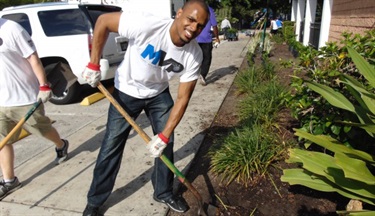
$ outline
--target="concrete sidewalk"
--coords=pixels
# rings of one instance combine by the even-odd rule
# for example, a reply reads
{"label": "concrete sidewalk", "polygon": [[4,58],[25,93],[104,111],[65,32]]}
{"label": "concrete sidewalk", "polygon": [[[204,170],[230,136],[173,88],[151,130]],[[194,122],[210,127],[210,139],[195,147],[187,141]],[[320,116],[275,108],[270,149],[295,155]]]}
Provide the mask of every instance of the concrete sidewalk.
{"label": "concrete sidewalk", "polygon": [[[54,125],[63,138],[70,140],[69,160],[57,167],[53,163],[55,155],[53,145],[46,145],[45,141],[32,135],[15,144],[16,158],[22,153],[18,145],[26,146],[40,150],[29,157],[16,162],[16,174],[23,184],[22,188],[9,195],[0,202],[0,216],[29,215],[47,216],[56,215],[73,216],[82,214],[86,204],[86,197],[92,178],[92,173],[104,134],[107,115],[108,101],[104,99],[88,107],[74,106],[75,112],[62,111],[66,107],[46,103],[47,115],[57,122]],[[225,97],[242,62],[246,54],[246,47],[250,38],[240,34],[239,41],[223,41],[219,47],[213,50],[213,59],[207,81],[209,85],[203,86],[198,83],[185,115],[175,132],[175,166],[185,174],[205,135],[204,132],[211,124]],[[169,209],[164,205],[156,202],[152,199],[153,190],[150,179],[153,168],[153,159],[149,157],[144,141],[132,130],[126,146],[122,163],[113,192],[101,210],[106,215],[136,216],[145,215],[165,215]],[[149,122],[143,113],[136,121],[150,136],[152,134]],[[171,93],[175,97],[178,84],[177,80],[171,80]],[[175,184],[180,184],[176,179]]]}

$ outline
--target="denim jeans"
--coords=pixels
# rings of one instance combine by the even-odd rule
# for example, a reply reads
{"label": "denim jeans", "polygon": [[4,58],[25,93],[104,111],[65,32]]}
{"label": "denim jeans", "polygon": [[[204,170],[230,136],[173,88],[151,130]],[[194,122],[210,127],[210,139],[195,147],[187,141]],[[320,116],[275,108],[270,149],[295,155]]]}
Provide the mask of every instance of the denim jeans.
{"label": "denim jeans", "polygon": [[208,43],[199,43],[200,48],[201,47],[203,55],[203,60],[201,66],[201,70],[200,74],[201,74],[203,78],[206,78],[209,72],[209,69],[211,65],[212,59],[212,52],[213,46],[212,42]]}
{"label": "denim jeans", "polygon": [[[126,141],[128,137],[131,127],[124,117],[119,113],[115,107],[111,104],[109,108],[106,132],[99,153],[94,170],[93,179],[87,197],[88,201],[88,205],[95,207],[100,207],[107,200],[113,189],[120,166]],[[132,118],[136,119],[140,114],[144,110],[151,124],[154,134],[160,133],[164,129],[174,102],[170,94],[169,89],[164,90],[161,94],[149,99],[138,99],[125,94],[115,89],[112,95],[117,101]],[[154,196],[159,199],[171,198],[173,191],[173,181],[174,175],[164,163],[157,157],[154,162],[154,168],[151,179],[154,190]],[[166,148],[164,149],[163,153],[173,164],[173,146],[174,136],[172,135]]]}

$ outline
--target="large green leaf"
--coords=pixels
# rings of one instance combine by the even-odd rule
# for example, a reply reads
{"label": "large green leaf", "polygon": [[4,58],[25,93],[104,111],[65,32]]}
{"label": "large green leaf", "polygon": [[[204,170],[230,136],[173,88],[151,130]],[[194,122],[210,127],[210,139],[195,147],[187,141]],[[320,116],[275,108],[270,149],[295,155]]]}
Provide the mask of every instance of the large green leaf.
{"label": "large green leaf", "polygon": [[[356,99],[362,107],[366,108],[372,112],[374,115],[375,111],[375,94],[369,92],[364,88],[362,84],[352,77],[351,77],[347,75],[342,75],[341,77],[342,81],[340,81],[348,86],[348,89],[351,93]],[[355,89],[357,92],[355,93],[351,88]],[[359,94],[361,96],[361,100],[357,95]],[[364,100],[366,100],[366,104],[365,102]]]}
{"label": "large green leaf", "polygon": [[361,96],[360,92],[358,92],[358,90],[352,87],[349,83],[343,82],[344,83],[348,86],[347,87],[348,90],[351,94],[356,100],[359,104],[360,106],[366,110],[366,112],[370,112],[370,111],[366,104],[363,100]]}
{"label": "large green leaf", "polygon": [[[367,91],[360,83],[350,76],[345,75],[341,77],[343,77],[344,81],[341,82],[344,83],[349,86],[353,88],[358,92],[359,92],[362,100],[358,99],[354,93],[352,92],[351,92],[354,97],[356,97],[357,101],[361,104],[362,107],[367,108],[371,111],[372,115],[373,114],[375,113],[375,94],[373,94]],[[365,104],[365,105],[361,103],[364,102]]]}
{"label": "large green leaf", "polygon": [[333,152],[345,153],[351,157],[353,157],[367,161],[370,163],[375,163],[374,156],[362,151],[356,150],[348,147],[342,144],[338,141],[328,136],[322,135],[313,135],[300,129],[293,129],[296,131],[295,135],[309,140]]}
{"label": "large green leaf", "polygon": [[350,47],[347,47],[349,54],[359,71],[369,82],[372,87],[375,87],[375,71],[374,67],[369,64],[363,57],[359,55],[357,51]]}
{"label": "large green leaf", "polygon": [[288,182],[291,185],[302,185],[310,188],[316,190],[326,192],[336,192],[343,196],[351,199],[362,200],[362,201],[373,205],[375,204],[373,199],[369,199],[349,192],[339,188],[336,184],[329,181],[325,178],[321,176],[314,175],[314,174],[306,170],[302,169],[283,169],[283,174],[280,179],[284,182]]}
{"label": "large green leaf", "polygon": [[355,89],[362,94],[364,94],[369,97],[373,99],[375,99],[375,95],[367,90],[366,89],[363,85],[363,84],[359,82],[359,81],[352,77],[346,74],[341,74],[341,83],[344,83],[351,86]]}
{"label": "large green leaf", "polygon": [[305,81],[307,85],[309,88],[323,96],[330,104],[339,108],[355,113],[355,109],[353,105],[344,95],[328,86],[313,82],[309,81]]}
{"label": "large green leaf", "polygon": [[302,167],[310,172],[311,172],[320,176],[323,176],[328,180],[335,184],[343,190],[347,191],[351,193],[371,199],[375,200],[375,185],[369,185],[361,181],[357,181],[352,179],[345,178],[344,172],[335,162],[334,158],[324,153],[319,152],[315,152],[298,149],[290,149],[290,158],[298,158],[303,163]]}
{"label": "large green leaf", "polygon": [[356,123],[344,121],[338,121],[336,122],[341,123],[347,125],[361,128],[371,133],[375,133],[375,124],[368,124]]}
{"label": "large green leaf", "polygon": [[[371,125],[375,123],[373,119],[368,115],[369,113],[363,108],[359,106],[355,106],[355,110],[356,110],[355,114],[356,114],[360,122],[361,123],[365,125]],[[374,137],[374,134],[366,130],[370,136]]]}
{"label": "large green leaf", "polygon": [[284,171],[283,169],[283,174],[281,177],[281,181],[286,182],[287,182],[291,185],[303,185],[313,189],[325,192],[334,192],[337,190],[331,182],[326,180],[326,179],[315,176],[311,173],[303,169],[285,169]]}
{"label": "large green leaf", "polygon": [[361,210],[363,211],[336,211],[336,213],[340,215],[351,216],[373,216],[375,215],[375,211],[365,210]]}
{"label": "large green leaf", "polygon": [[336,153],[334,157],[335,159],[335,163],[340,167],[341,167],[344,172],[346,178],[354,179],[355,180],[364,182],[367,184],[371,185],[375,185],[375,177],[368,169],[365,162],[361,160],[348,157],[347,155],[340,153]]}

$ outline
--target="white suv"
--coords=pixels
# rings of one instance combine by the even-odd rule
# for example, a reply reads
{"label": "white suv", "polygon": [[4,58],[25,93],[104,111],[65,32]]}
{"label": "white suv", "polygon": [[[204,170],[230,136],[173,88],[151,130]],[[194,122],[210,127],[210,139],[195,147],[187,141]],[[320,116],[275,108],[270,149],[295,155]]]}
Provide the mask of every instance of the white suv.
{"label": "white suv", "polygon": [[[65,77],[74,77],[72,85],[64,91],[63,95],[54,95],[50,101],[55,104],[64,104],[73,102],[80,95],[81,89],[81,85],[87,83],[81,78],[81,74],[90,59],[90,55],[93,29],[99,15],[110,12],[121,11],[120,7],[105,5],[99,5],[59,2],[51,2],[49,3],[32,4],[5,8],[0,12],[0,17],[15,21],[23,26],[30,34],[36,46],[40,58],[45,68],[49,82],[63,81],[67,85],[69,84]],[[111,32],[104,48],[101,61],[102,80],[109,80],[114,78],[115,71],[118,65],[122,60],[127,47],[127,40]]]}

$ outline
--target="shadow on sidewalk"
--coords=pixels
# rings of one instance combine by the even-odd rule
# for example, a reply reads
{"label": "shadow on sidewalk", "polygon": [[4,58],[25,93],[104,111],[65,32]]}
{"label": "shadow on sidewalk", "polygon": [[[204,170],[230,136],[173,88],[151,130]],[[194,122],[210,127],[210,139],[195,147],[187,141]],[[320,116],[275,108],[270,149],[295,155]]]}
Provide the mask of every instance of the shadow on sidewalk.
{"label": "shadow on sidewalk", "polygon": [[230,65],[230,66],[222,68],[217,69],[209,73],[207,78],[206,79],[206,83],[209,84],[214,83],[219,80],[226,76],[227,75],[235,73],[238,71],[238,67],[234,66],[235,65]]}

